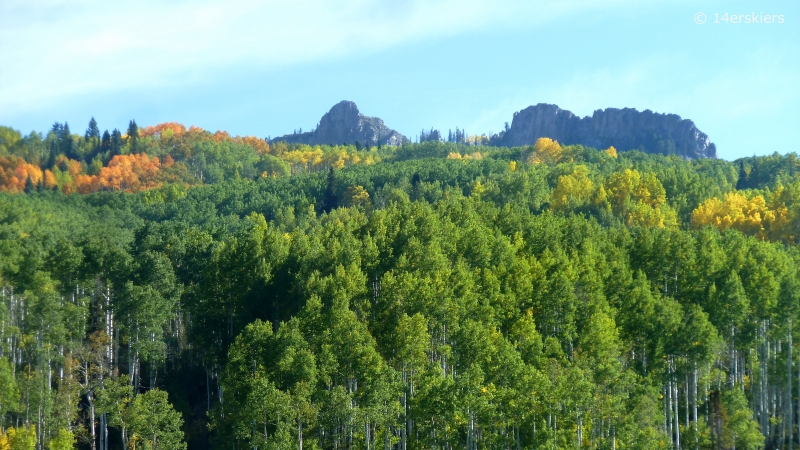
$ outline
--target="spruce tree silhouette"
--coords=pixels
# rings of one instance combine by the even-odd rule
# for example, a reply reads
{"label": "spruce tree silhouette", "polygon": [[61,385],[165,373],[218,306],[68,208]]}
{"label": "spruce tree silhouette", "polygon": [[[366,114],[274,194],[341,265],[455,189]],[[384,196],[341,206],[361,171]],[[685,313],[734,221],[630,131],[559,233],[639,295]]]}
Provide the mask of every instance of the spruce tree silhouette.
{"label": "spruce tree silhouette", "polygon": [[36,191],[36,187],[33,181],[31,176],[29,175],[26,181],[26,182],[24,190],[25,193],[31,193]]}
{"label": "spruce tree silhouette", "polygon": [[325,193],[323,200],[323,212],[329,212],[334,209],[338,206],[338,198],[336,194],[335,185],[336,181],[335,176],[335,172],[333,167],[331,167],[328,174],[327,181],[327,185]]}

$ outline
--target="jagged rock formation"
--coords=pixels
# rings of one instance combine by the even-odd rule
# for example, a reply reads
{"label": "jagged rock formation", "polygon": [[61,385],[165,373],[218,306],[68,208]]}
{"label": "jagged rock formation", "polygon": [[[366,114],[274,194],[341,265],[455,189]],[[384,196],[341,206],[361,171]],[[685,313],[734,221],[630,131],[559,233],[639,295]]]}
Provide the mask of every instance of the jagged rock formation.
{"label": "jagged rock formation", "polygon": [[380,118],[363,116],[359,111],[355,103],[350,101],[341,101],[332,107],[321,119],[318,126],[314,131],[287,135],[274,138],[271,142],[283,141],[289,143],[300,143],[312,145],[328,145],[355,144],[357,140],[361,145],[368,146],[386,145],[396,146],[409,141],[405,136],[387,127]]}
{"label": "jagged rock formation", "polygon": [[707,135],[699,130],[692,121],[673,114],[660,114],[647,110],[640,112],[633,108],[596,110],[591,117],[579,118],[569,111],[561,109],[555,105],[540,103],[515,113],[510,127],[493,138],[490,144],[509,147],[531,145],[540,137],[548,137],[567,145],[576,144],[602,149],[613,146],[619,150],[640,150],[650,153],[673,154],[688,158],[716,158],[716,148]]}

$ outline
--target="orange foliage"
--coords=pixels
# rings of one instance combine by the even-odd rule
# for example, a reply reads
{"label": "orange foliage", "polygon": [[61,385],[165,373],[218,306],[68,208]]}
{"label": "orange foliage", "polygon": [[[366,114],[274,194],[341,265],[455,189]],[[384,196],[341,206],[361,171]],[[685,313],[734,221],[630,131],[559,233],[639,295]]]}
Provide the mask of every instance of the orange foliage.
{"label": "orange foliage", "polygon": [[54,174],[49,170],[45,170],[44,173],[44,187],[48,189],[52,189],[56,187],[57,183]]}
{"label": "orange foliage", "polygon": [[184,125],[174,122],[166,122],[158,125],[140,128],[139,131],[139,136],[142,137],[152,136],[156,135],[162,137],[183,136],[187,131]]}
{"label": "orange foliage", "polygon": [[214,140],[218,143],[222,142],[223,141],[227,141],[232,140],[232,139],[229,133],[225,131],[222,131],[218,130],[213,136]]}
{"label": "orange foliage", "polygon": [[161,185],[158,175],[162,164],[157,157],[150,158],[145,153],[128,155],[116,155],[109,163],[107,167],[102,168],[99,174],[95,176],[82,175],[77,178],[79,192],[84,193],[106,190],[122,190],[134,192],[157,187]]}
{"label": "orange foliage", "polygon": [[81,174],[82,170],[81,162],[69,159],[62,154],[58,157],[56,161],[56,165],[63,171],[68,172],[70,176],[74,178]]}
{"label": "orange foliage", "polygon": [[15,156],[0,156],[0,191],[17,192],[23,191],[29,178],[36,185],[43,180],[44,175],[41,169],[37,166],[28,163],[22,158]]}
{"label": "orange foliage", "polygon": [[187,139],[191,142],[195,142],[205,140],[212,140],[217,143],[226,142],[233,142],[249,146],[256,152],[262,155],[270,154],[270,149],[269,144],[263,139],[253,136],[246,136],[242,137],[238,136],[232,137],[227,131],[218,131],[212,134],[199,127],[193,125],[187,130],[185,126],[179,123],[172,122],[168,122],[153,126],[145,127],[139,130],[140,137],[146,137],[151,136],[156,137],[163,141],[169,139],[172,143],[176,140],[179,142]]}
{"label": "orange foliage", "polygon": [[253,136],[246,136],[241,139],[242,143],[251,147],[258,153],[262,155],[270,154],[270,147],[267,141],[263,139]]}

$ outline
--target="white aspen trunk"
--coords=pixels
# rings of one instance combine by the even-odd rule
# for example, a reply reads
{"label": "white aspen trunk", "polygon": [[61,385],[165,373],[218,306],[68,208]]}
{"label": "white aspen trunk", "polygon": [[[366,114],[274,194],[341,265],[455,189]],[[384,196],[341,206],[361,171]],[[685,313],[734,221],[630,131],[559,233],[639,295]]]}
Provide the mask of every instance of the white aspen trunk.
{"label": "white aspen trunk", "polygon": [[694,446],[695,450],[697,450],[698,444],[698,415],[697,402],[698,390],[697,383],[698,373],[697,364],[695,361],[694,365],[692,379],[692,418],[694,426],[695,436],[695,441]]}
{"label": "white aspen trunk", "polygon": [[662,393],[663,401],[662,399],[663,419],[663,431],[668,434],[669,431],[668,423],[667,402],[667,394],[665,386],[662,386]]}
{"label": "white aspen trunk", "polygon": [[554,440],[558,439],[557,438],[557,416],[556,414],[553,418],[554,426]]}
{"label": "white aspen trunk", "polygon": [[[298,450],[303,450],[303,427],[302,420],[298,420]],[[369,450],[369,447],[367,447],[367,450]]]}
{"label": "white aspen trunk", "polygon": [[673,380],[673,389],[675,402],[674,405],[674,414],[675,430],[675,434],[676,448],[680,450],[681,446],[680,435],[679,405],[678,385],[677,380]]}
{"label": "white aspen trunk", "polygon": [[733,389],[738,378],[739,377],[738,354],[735,348],[736,328],[732,326],[731,333],[731,353],[733,369],[733,373],[731,377],[731,389]]}
{"label": "white aspen trunk", "polygon": [[689,411],[690,407],[689,393],[690,387],[690,381],[688,371],[685,375],[684,387],[685,411],[685,427],[688,431],[690,422],[690,415]]}
{"label": "white aspen trunk", "polygon": [[615,429],[613,426],[611,430],[612,436],[612,450],[616,450],[616,444],[615,433]]}
{"label": "white aspen trunk", "polygon": [[672,446],[674,449],[674,434],[673,423],[672,410],[673,412],[672,403],[672,396],[671,381],[668,381],[666,386],[667,394],[667,410],[668,434],[672,442]]}
{"label": "white aspen trunk", "polygon": [[95,412],[93,399],[93,395],[91,392],[86,396],[89,402],[90,418],[91,443],[91,449],[96,450],[96,437],[95,416]]}
{"label": "white aspen trunk", "polygon": [[468,408],[467,413],[467,415],[469,418],[468,426],[466,436],[466,450],[471,450],[472,426],[472,418],[471,413]]}
{"label": "white aspen trunk", "polygon": [[792,333],[792,323],[790,319],[788,330],[787,363],[787,377],[786,408],[787,414],[786,421],[788,425],[788,449],[793,450],[793,438],[794,416],[793,412],[794,407],[792,397],[792,374],[793,356]]}

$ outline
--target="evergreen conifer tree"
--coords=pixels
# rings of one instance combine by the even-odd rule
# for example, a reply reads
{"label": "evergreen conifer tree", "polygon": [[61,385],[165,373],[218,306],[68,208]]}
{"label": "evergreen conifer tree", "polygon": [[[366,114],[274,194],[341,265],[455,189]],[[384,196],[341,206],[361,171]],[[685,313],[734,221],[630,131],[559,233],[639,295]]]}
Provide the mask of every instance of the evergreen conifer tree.
{"label": "evergreen conifer tree", "polygon": [[338,206],[338,199],[336,195],[335,186],[336,183],[334,167],[330,167],[327,179],[327,185],[323,201],[323,211],[328,212],[334,209]]}
{"label": "evergreen conifer tree", "polygon": [[128,129],[127,134],[130,141],[130,149],[131,153],[136,153],[138,146],[138,127],[135,120],[131,120]]}
{"label": "evergreen conifer tree", "polygon": [[85,138],[87,142],[93,139],[99,138],[100,136],[99,128],[96,121],[93,116],[90,120],[88,127],[85,133]]}

